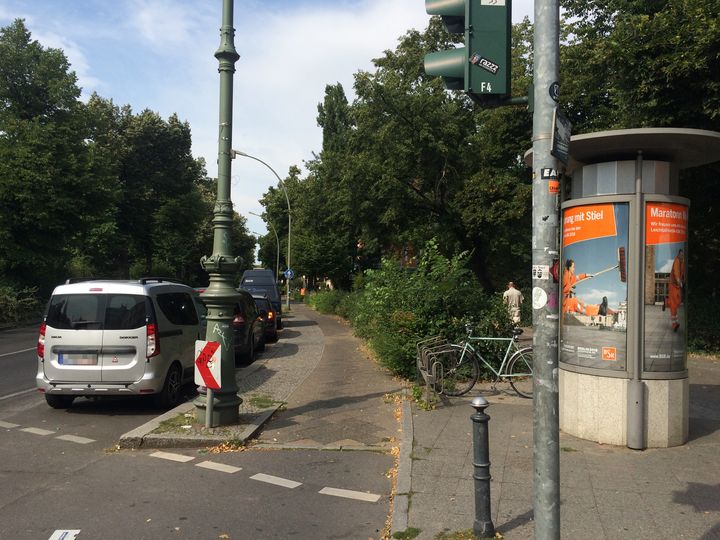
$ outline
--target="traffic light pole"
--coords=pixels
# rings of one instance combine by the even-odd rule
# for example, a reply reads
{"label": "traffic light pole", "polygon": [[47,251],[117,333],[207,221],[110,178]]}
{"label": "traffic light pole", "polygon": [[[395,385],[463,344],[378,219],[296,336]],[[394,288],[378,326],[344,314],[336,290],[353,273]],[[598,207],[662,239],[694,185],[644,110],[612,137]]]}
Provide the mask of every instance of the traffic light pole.
{"label": "traffic light pole", "polygon": [[533,218],[532,241],[533,287],[534,415],[534,504],[535,538],[539,540],[560,539],[560,531],[558,350],[559,298],[559,285],[553,282],[549,270],[559,255],[559,194],[550,189],[549,175],[542,171],[558,171],[558,160],[551,155],[553,119],[559,85],[559,0],[535,0],[533,150]]}

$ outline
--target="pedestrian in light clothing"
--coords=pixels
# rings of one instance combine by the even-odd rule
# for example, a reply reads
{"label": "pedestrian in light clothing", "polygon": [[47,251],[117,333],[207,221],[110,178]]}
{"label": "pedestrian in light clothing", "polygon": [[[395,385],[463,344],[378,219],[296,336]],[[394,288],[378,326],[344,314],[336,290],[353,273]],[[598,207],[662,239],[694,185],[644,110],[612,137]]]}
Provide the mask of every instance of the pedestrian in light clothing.
{"label": "pedestrian in light clothing", "polygon": [[503,303],[507,305],[508,313],[511,321],[515,324],[519,324],[521,319],[520,314],[520,307],[524,299],[522,294],[515,286],[514,282],[509,282],[507,285],[507,289],[503,295]]}

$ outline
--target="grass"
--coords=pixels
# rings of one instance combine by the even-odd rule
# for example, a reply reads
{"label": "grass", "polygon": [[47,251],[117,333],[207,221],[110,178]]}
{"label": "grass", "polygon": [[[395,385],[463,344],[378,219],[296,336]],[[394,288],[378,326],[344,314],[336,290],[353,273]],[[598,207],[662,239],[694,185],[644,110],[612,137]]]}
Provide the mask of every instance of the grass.
{"label": "grass", "polygon": [[274,405],[282,403],[282,402],[274,400],[268,395],[254,395],[249,398],[249,403],[254,407],[261,409],[267,409],[273,407]]}
{"label": "grass", "polygon": [[413,527],[410,527],[404,531],[398,531],[393,534],[392,538],[398,540],[411,540],[415,538],[420,534],[421,530]]}
{"label": "grass", "polygon": [[152,433],[168,433],[181,431],[188,428],[183,427],[186,426],[192,426],[196,421],[194,412],[175,415],[175,417],[162,421],[158,427]]}

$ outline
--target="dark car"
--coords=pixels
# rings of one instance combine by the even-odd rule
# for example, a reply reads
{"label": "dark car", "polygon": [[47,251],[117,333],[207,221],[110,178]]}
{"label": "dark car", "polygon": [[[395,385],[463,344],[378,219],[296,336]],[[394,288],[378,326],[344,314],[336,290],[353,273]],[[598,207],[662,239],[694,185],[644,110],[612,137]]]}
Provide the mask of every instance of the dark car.
{"label": "dark car", "polygon": [[[236,363],[251,363],[255,360],[256,352],[264,350],[265,342],[264,321],[251,295],[247,291],[238,290],[240,300],[235,306],[231,324],[233,335]],[[207,315],[207,309],[200,317],[205,319]],[[197,301],[204,305],[198,296]],[[209,321],[211,328],[213,323]]]}
{"label": "dark car", "polygon": [[267,297],[263,295],[253,295],[253,298],[256,304],[260,314],[264,321],[265,341],[274,342],[278,340],[278,332],[276,324],[277,315],[271,303]]}
{"label": "dark car", "polygon": [[274,272],[266,269],[255,269],[253,270],[246,270],[243,274],[240,284],[240,289],[245,290],[254,295],[265,295],[271,303],[276,313],[276,329],[282,329],[282,304],[280,291],[278,287]]}

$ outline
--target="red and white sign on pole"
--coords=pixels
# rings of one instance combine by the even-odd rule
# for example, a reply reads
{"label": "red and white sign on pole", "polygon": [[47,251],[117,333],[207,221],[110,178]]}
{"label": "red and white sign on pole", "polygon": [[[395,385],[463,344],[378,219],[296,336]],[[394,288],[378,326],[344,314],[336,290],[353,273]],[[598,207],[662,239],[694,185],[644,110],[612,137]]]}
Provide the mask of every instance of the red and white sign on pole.
{"label": "red and white sign on pole", "polygon": [[210,389],[221,389],[221,351],[219,342],[197,340],[195,343],[195,376],[194,380],[195,384],[206,387]]}

